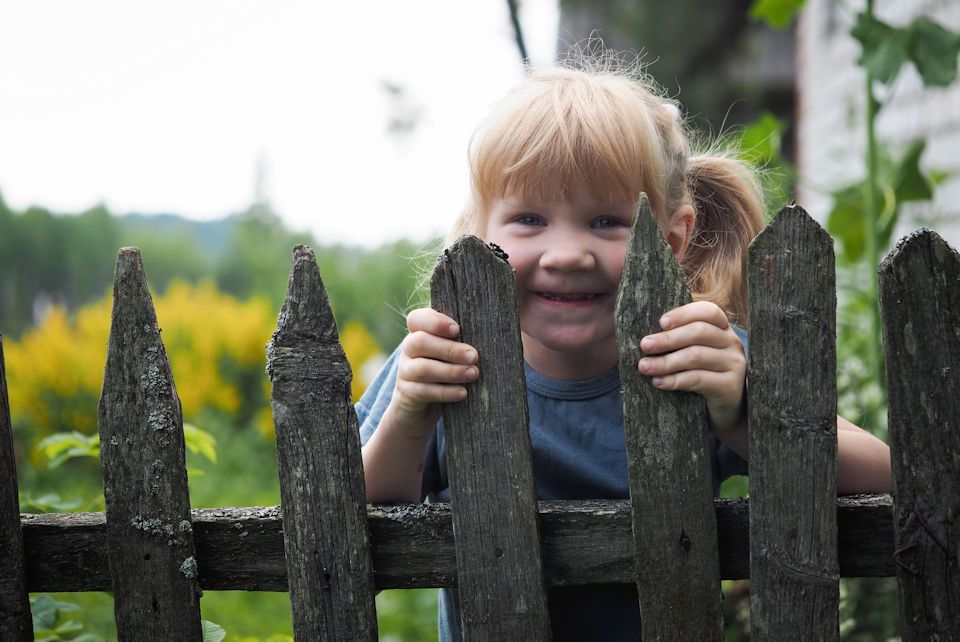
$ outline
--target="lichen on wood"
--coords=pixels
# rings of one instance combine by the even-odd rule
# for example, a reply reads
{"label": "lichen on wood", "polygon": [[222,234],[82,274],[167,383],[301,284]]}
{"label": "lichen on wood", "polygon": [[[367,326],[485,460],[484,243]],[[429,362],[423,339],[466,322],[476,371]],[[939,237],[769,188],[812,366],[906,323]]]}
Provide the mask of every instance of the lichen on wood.
{"label": "lichen on wood", "polygon": [[377,640],[373,574],[366,517],[366,503],[357,419],[350,396],[351,370],[339,341],[338,331],[312,249],[300,244],[294,248],[288,289],[275,332],[267,347],[267,370],[272,386],[271,399],[275,428],[283,517],[283,535],[295,637],[299,639]]}
{"label": "lichen on wood", "polygon": [[151,639],[201,640],[198,578],[186,575],[179,570],[186,560],[197,558],[189,519],[190,512],[181,409],[138,248],[120,248],[116,265],[111,326],[98,416],[110,562],[118,637],[122,640]]}

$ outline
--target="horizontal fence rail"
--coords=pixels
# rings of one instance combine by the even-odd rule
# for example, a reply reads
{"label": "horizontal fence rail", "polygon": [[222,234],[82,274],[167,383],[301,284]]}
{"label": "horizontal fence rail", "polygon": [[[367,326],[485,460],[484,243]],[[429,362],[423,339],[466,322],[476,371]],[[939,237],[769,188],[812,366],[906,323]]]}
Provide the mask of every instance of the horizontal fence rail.
{"label": "horizontal fence rail", "polygon": [[[630,502],[626,500],[608,501],[539,502],[539,520],[545,584],[549,586],[579,585],[601,583],[632,583],[634,579]],[[192,510],[192,520],[199,564],[199,585],[204,590],[288,591],[279,506]],[[457,587],[457,571],[450,506],[446,504],[425,505],[373,505],[367,510],[376,589]],[[110,590],[105,521],[102,513],[24,514],[22,520],[27,563],[27,587],[30,592]],[[887,495],[866,495],[837,498],[838,544],[841,576],[848,577],[888,577],[896,575],[893,551],[892,499]],[[715,501],[721,578],[749,579],[749,499],[719,499]]]}
{"label": "horizontal fence rail", "polygon": [[[753,244],[748,265],[752,318],[750,365],[751,499],[711,500],[704,478],[706,434],[702,400],[656,391],[635,378],[636,340],[656,328],[656,318],[690,296],[668,248],[662,243],[647,204],[638,210],[617,311],[619,341],[625,394],[644,403],[624,409],[632,494],[629,501],[535,502],[525,441],[526,405],[510,402],[524,398],[511,270],[494,249],[468,239],[443,256],[434,282],[437,305],[462,318],[463,340],[484,345],[485,374],[470,390],[478,408],[461,417],[452,406],[444,419],[460,434],[450,440],[451,504],[366,505],[354,409],[349,398],[349,375],[312,250],[296,248],[287,296],[269,352],[282,506],[190,510],[183,464],[183,434],[178,402],[138,251],[124,248],[116,265],[114,315],[99,414],[107,511],[19,516],[13,446],[0,339],[0,548],[6,565],[0,577],[0,638],[32,640],[27,593],[42,591],[114,591],[119,639],[136,639],[146,631],[157,640],[197,638],[199,589],[290,591],[296,639],[375,639],[374,592],[383,588],[459,587],[467,637],[483,640],[550,637],[545,601],[547,587],[612,583],[638,585],[645,639],[719,638],[719,579],[753,578],[756,639],[776,639],[799,632],[823,639],[837,638],[838,577],[898,575],[904,640],[954,639],[960,618],[960,388],[960,264],[956,252],[930,231],[917,233],[893,250],[880,269],[895,495],[837,497],[834,359],[835,290],[830,239],[798,206],[787,206]],[[520,379],[496,371],[496,361],[508,362]],[[471,326],[466,318],[491,317],[491,326]],[[493,470],[505,488],[484,477]]]}

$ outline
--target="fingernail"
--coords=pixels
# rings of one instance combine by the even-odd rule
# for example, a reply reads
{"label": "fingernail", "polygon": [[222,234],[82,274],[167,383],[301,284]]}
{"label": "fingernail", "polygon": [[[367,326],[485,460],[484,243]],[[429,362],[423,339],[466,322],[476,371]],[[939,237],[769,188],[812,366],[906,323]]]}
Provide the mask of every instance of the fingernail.
{"label": "fingernail", "polygon": [[656,346],[653,340],[648,338],[644,338],[640,344],[640,348],[645,352],[649,352]]}
{"label": "fingernail", "polygon": [[469,350],[463,355],[467,363],[474,363],[477,358],[477,354],[474,350]]}
{"label": "fingernail", "polygon": [[459,333],[459,327],[455,324],[450,324],[449,329],[450,336],[457,336]]}
{"label": "fingernail", "polygon": [[473,380],[478,377],[478,369],[475,367],[469,367],[466,371],[466,378],[469,380]]}
{"label": "fingernail", "polygon": [[667,329],[669,328],[672,322],[671,318],[667,315],[663,315],[660,320],[660,324],[662,328]]}
{"label": "fingernail", "polygon": [[650,371],[652,365],[649,359],[640,359],[638,367],[641,372],[646,373]]}
{"label": "fingernail", "polygon": [[663,377],[654,377],[652,380],[652,384],[656,387],[660,387],[663,385],[664,379]]}

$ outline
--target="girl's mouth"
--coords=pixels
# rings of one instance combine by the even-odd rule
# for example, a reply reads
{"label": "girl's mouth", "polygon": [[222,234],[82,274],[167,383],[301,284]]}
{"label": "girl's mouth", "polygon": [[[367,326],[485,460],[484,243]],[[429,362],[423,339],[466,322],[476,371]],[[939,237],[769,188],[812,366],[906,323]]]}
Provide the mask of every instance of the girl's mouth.
{"label": "girl's mouth", "polygon": [[537,296],[546,300],[564,303],[586,302],[596,299],[603,295],[595,293],[563,293],[541,292],[536,292]]}

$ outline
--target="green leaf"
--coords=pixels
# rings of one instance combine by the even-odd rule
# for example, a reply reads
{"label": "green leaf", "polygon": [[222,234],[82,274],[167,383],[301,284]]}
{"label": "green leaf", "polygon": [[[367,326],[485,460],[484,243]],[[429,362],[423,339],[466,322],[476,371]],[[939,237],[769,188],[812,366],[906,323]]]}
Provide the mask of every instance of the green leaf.
{"label": "green leaf", "polygon": [[191,424],[184,423],[183,427],[186,446],[194,453],[198,453],[205,457],[211,462],[216,463],[217,459],[216,448],[215,450],[216,441],[213,435]]}
{"label": "green leaf", "polygon": [[828,215],[826,229],[840,244],[842,249],[838,254],[838,259],[843,263],[855,263],[863,256],[866,232],[864,191],[863,184],[859,182],[833,193],[834,207]]}
{"label": "green leaf", "polygon": [[778,118],[770,112],[764,111],[757,120],[747,126],[740,135],[738,145],[741,155],[744,159],[756,164],[763,164],[780,157],[782,133],[786,130],[786,123]]}
{"label": "green leaf", "polygon": [[76,457],[88,457],[99,458],[100,453],[99,442],[99,434],[87,436],[76,431],[62,432],[53,434],[42,440],[34,447],[34,451],[44,455],[49,459],[48,468],[55,468],[68,459]]}
{"label": "green leaf", "polygon": [[73,620],[69,620],[57,626],[53,631],[53,633],[59,634],[82,630],[83,626],[79,621]]}
{"label": "green leaf", "polygon": [[74,510],[82,504],[82,499],[78,498],[70,501],[64,501],[58,494],[52,493],[45,494],[35,499],[28,491],[27,493],[18,493],[21,512],[28,513],[36,513],[65,512]]}
{"label": "green leaf", "polygon": [[755,0],[748,15],[755,21],[763,20],[773,27],[781,30],[787,28],[793,21],[796,15],[803,7],[805,0]]}
{"label": "green leaf", "polygon": [[931,200],[933,197],[933,190],[929,180],[923,173],[919,166],[920,158],[925,148],[925,141],[919,140],[912,142],[906,152],[894,169],[892,184],[897,202]]}
{"label": "green leaf", "polygon": [[910,48],[912,33],[909,28],[903,29],[893,27],[864,12],[857,14],[856,23],[849,33],[862,44],[862,52],[857,64],[868,70],[878,82],[888,84],[895,78],[903,64],[910,60]]}
{"label": "green leaf", "polygon": [[203,642],[220,642],[225,638],[226,633],[222,627],[210,621],[204,619],[201,621],[202,629]]}
{"label": "green leaf", "polygon": [[921,76],[925,86],[948,86],[957,78],[957,61],[960,54],[960,35],[945,28],[927,17],[923,16],[913,21],[909,28],[911,34],[909,55]]}
{"label": "green leaf", "polygon": [[737,498],[749,496],[749,482],[748,477],[741,475],[734,475],[725,480],[722,484],[720,496],[724,498]]}
{"label": "green leaf", "polygon": [[34,631],[47,631],[52,630],[56,623],[58,616],[56,604],[55,600],[48,595],[38,595],[40,596],[30,598],[30,605]]}

